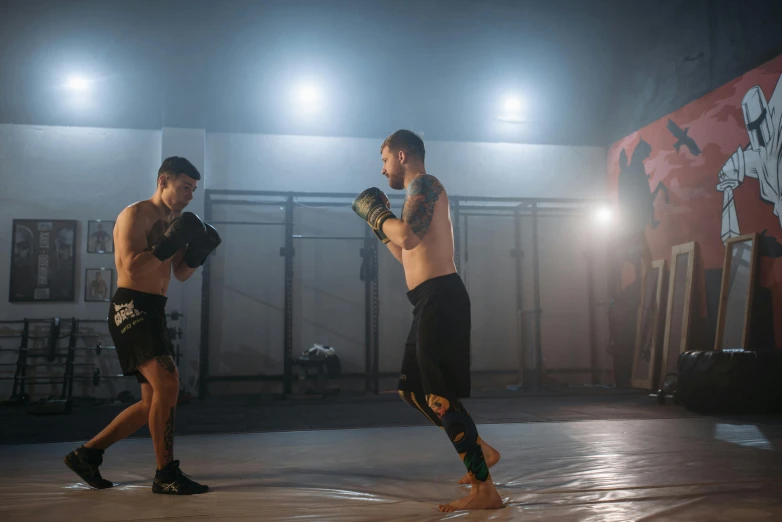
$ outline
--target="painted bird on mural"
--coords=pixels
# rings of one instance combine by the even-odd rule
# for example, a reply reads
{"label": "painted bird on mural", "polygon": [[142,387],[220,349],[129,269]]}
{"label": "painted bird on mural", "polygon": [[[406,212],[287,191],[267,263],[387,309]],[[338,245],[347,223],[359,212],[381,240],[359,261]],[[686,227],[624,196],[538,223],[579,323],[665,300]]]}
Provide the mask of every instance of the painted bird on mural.
{"label": "painted bird on mural", "polygon": [[674,148],[676,149],[677,153],[680,152],[680,148],[683,146],[687,147],[692,155],[697,156],[701,154],[701,150],[693,138],[688,135],[688,128],[681,129],[673,120],[668,119],[667,128],[676,139],[677,140],[674,144]]}

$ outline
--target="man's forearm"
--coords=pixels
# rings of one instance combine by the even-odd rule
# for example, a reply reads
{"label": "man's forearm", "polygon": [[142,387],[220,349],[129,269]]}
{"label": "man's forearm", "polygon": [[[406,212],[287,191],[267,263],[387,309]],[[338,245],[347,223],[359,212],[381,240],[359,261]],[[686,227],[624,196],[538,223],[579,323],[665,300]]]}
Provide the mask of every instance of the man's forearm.
{"label": "man's forearm", "polygon": [[388,242],[390,243],[386,243],[386,245],[393,256],[401,263],[402,263],[402,248],[392,242]]}
{"label": "man's forearm", "polygon": [[173,261],[174,269],[174,274],[177,280],[184,282],[185,281],[194,274],[197,268],[192,268],[187,265],[185,261],[184,250],[182,250],[175,256]]}
{"label": "man's forearm", "polygon": [[183,261],[180,266],[175,273],[178,280],[183,282],[190,278],[195,272],[198,269],[187,266]]}
{"label": "man's forearm", "polygon": [[129,272],[136,274],[142,274],[147,273],[154,269],[158,268],[162,262],[149,251],[144,251],[132,257],[128,267]]}
{"label": "man's forearm", "polygon": [[[152,252],[145,251],[133,257],[129,266],[129,272],[136,274],[144,274],[160,267],[163,262],[158,259]],[[178,252],[172,260],[172,265],[175,277],[181,281],[188,279],[197,269],[188,267],[184,261],[184,257],[183,252]]]}
{"label": "man's forearm", "polygon": [[[381,228],[383,232],[393,244],[401,249],[408,250],[412,249],[420,243],[419,238],[415,235],[407,224],[401,220],[396,218],[390,218],[384,221]],[[401,251],[400,253],[400,262],[401,260]]]}

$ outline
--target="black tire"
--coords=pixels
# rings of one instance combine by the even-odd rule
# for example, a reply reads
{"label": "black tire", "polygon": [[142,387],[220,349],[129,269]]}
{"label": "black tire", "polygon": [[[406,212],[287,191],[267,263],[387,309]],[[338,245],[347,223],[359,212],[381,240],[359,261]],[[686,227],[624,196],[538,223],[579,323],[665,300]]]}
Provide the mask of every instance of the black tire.
{"label": "black tire", "polygon": [[687,352],[681,354],[678,363],[677,399],[681,401],[687,409],[697,412],[708,413],[774,413],[782,411],[782,386],[779,386],[779,377],[782,373],[782,351],[773,350],[760,352],[746,351],[721,351]]}

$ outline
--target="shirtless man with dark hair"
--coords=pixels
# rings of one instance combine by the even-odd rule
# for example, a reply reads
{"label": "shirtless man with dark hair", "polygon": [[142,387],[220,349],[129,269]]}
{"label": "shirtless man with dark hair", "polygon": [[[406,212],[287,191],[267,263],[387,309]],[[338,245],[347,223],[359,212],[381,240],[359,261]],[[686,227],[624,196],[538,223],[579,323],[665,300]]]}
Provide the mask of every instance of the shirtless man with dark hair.
{"label": "shirtless man with dark hair", "polygon": [[214,228],[205,224],[193,213],[183,211],[192,199],[200,177],[198,170],[185,158],[173,157],[165,160],[158,172],[157,187],[152,198],[132,204],[119,214],[114,230],[115,259],[118,276],[117,289],[109,306],[109,328],[124,375],[134,375],[141,384],[141,401],[127,408],[94,438],[65,457],[65,464],[93,488],[102,489],[112,487],[112,482],[102,478],[99,470],[105,449],[135,432],[148,423],[155,452],[157,469],[152,486],[153,493],[184,495],[205,493],[209,488],[192,480],[181,471],[173,452],[175,414],[179,391],[179,378],[167,329],[165,312],[166,296],[172,271],[177,280],[186,281],[222,241]]}
{"label": "shirtless man with dark hair", "polygon": [[400,220],[391,212],[388,197],[375,187],[361,193],[353,203],[353,210],[368,223],[378,237],[403,265],[410,301],[414,307],[413,322],[406,344],[399,384],[399,394],[403,400],[426,416],[432,423],[443,428],[467,468],[467,475],[459,483],[471,483],[471,495],[438,507],[443,512],[465,510],[502,508],[502,504],[488,469],[500,459],[499,453],[481,439],[473,421],[459,399],[470,396],[470,336],[471,322],[470,299],[454,264],[454,240],[447,193],[439,180],[426,172],[424,165],[425,149],[422,139],[410,131],[400,130],[388,137],[381,146],[382,171],[392,189],[406,190],[407,196]]}

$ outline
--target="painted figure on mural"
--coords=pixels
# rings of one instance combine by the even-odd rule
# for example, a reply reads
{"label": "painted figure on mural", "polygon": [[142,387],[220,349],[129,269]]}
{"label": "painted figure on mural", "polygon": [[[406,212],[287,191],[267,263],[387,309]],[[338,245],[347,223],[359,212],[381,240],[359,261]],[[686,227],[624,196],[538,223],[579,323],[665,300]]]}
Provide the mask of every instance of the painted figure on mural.
{"label": "painted figure on mural", "polygon": [[[741,234],[733,193],[743,182],[747,176],[759,180],[761,200],[773,205],[773,212],[779,219],[782,228],[782,113],[782,76],[780,76],[771,98],[767,101],[760,87],[756,86],[749,89],[742,100],[742,110],[750,143],[745,149],[740,147],[733,153],[719,172],[717,190],[723,192],[723,201],[721,237],[724,244],[729,239]],[[765,254],[774,257],[782,257],[782,245],[773,237],[766,237],[764,232]]]}
{"label": "painted figure on mural", "polygon": [[[648,246],[645,235],[646,227],[657,228],[660,222],[656,219],[654,203],[661,192],[664,196],[666,203],[670,203],[667,189],[661,181],[652,191],[644,162],[652,154],[652,145],[642,138],[633,150],[630,161],[625,149],[621,150],[619,157],[618,202],[621,226],[621,231],[618,238],[619,243],[617,251],[620,262],[632,264],[634,271],[634,278],[640,278],[644,260],[648,255]],[[621,279],[621,268],[615,277]],[[617,281],[613,284],[621,284]]]}
{"label": "painted figure on mural", "polygon": [[650,155],[652,151],[651,145],[642,138],[632,152],[632,158],[628,163],[628,156],[624,149],[620,152],[618,190],[619,205],[623,223],[627,228],[627,233],[641,232],[648,226],[655,228],[660,224],[655,218],[654,202],[661,191],[664,195],[666,203],[670,203],[667,190],[661,181],[652,192],[649,182],[649,176],[646,172],[644,162]]}

